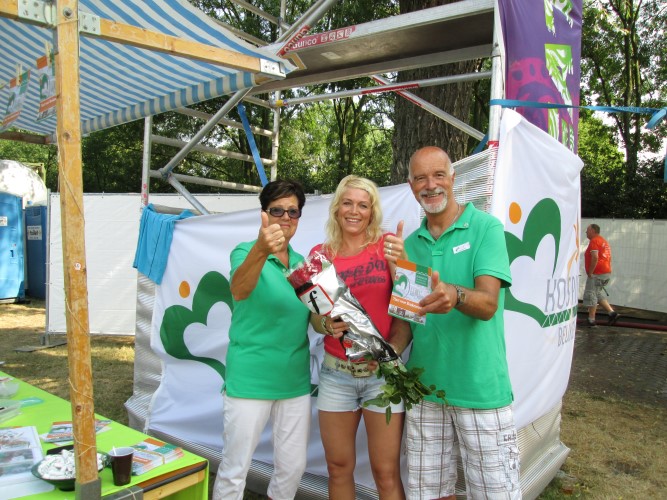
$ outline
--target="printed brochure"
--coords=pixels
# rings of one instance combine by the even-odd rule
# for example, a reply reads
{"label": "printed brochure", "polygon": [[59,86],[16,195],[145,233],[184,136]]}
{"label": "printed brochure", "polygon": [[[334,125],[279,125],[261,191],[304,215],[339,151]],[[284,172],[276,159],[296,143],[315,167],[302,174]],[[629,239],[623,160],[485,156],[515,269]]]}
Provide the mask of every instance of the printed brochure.
{"label": "printed brochure", "polygon": [[398,259],[397,263],[396,272],[396,277],[391,295],[388,313],[393,316],[419,324],[426,324],[426,316],[421,316],[416,313],[420,308],[418,303],[431,292],[431,268],[419,265],[412,262]]}

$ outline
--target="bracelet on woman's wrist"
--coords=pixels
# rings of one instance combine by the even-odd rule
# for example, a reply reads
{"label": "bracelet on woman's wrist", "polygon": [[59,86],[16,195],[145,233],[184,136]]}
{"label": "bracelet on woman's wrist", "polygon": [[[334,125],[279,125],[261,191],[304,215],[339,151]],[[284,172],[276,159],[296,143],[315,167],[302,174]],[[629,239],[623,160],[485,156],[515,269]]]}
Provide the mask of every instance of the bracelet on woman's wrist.
{"label": "bracelet on woman's wrist", "polygon": [[321,321],[321,325],[324,332],[322,333],[325,335],[332,335],[332,332],[327,328],[326,323],[326,316],[322,316]]}

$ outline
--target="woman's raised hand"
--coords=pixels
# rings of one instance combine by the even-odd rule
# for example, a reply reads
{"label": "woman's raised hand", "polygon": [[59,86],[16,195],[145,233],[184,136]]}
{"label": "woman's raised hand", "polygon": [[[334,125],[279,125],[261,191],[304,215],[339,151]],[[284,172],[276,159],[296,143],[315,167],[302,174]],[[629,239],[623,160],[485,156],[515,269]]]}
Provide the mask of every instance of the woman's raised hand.
{"label": "woman's raised hand", "polygon": [[407,259],[404,249],[403,233],[404,221],[402,220],[398,223],[395,235],[387,235],[384,239],[384,252],[386,260],[394,265],[398,259]]}
{"label": "woman's raised hand", "polygon": [[267,254],[274,254],[282,250],[285,243],[285,238],[282,230],[279,224],[269,224],[269,218],[267,213],[261,210],[261,227],[258,235],[257,244],[260,250]]}

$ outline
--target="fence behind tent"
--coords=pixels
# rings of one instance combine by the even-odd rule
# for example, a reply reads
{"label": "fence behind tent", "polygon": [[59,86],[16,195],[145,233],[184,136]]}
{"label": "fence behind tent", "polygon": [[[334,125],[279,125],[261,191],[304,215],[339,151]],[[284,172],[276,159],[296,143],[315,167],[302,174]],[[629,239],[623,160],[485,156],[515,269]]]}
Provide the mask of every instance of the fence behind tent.
{"label": "fence behind tent", "polygon": [[[664,257],[664,250],[667,245],[667,220],[602,219],[582,218],[580,231],[581,237],[580,251],[584,252],[588,244],[585,233],[588,226],[593,222],[601,227],[601,234],[610,244],[612,251],[612,262],[613,268],[612,279],[608,287],[611,304],[653,311],[667,313],[667,296],[664,292],[667,287],[667,262]],[[581,279],[579,297],[582,298],[586,279]],[[580,275],[585,277],[583,255],[580,261]]]}
{"label": "fence behind tent", "polygon": [[[86,220],[85,235],[91,334],[134,335],[136,318],[137,272],[132,266],[139,232],[141,198],[138,194],[84,194],[84,208]],[[47,335],[66,332],[64,285],[62,253],[61,220],[59,194],[51,194],[49,221],[49,259],[47,269]],[[259,207],[257,194],[247,195],[230,194],[226,195],[202,195],[196,196],[213,212],[223,213]],[[164,195],[156,194],[151,196],[151,203],[168,206],[178,210],[191,209],[189,202],[179,195]]]}

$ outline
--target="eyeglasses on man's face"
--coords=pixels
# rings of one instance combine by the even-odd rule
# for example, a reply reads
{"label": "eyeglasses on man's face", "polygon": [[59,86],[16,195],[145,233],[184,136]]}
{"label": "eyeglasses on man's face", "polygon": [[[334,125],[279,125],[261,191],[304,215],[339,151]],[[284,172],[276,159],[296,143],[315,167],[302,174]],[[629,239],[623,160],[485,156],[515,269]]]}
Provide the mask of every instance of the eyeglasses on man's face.
{"label": "eyeglasses on man's face", "polygon": [[265,210],[272,216],[278,218],[282,217],[286,211],[290,219],[296,219],[300,218],[302,214],[300,209],[294,208],[287,209],[287,210],[280,207],[272,207]]}

